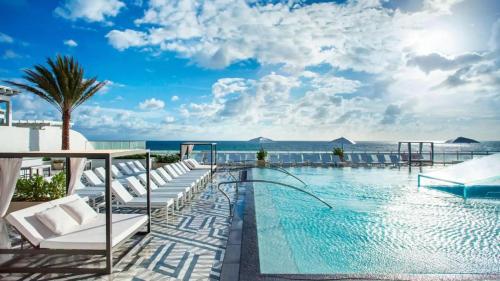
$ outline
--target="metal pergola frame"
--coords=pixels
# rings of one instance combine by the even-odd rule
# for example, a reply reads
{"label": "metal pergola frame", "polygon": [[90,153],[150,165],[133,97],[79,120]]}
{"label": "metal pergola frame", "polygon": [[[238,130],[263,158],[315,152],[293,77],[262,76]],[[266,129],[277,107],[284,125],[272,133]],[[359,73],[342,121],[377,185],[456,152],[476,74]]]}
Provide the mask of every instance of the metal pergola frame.
{"label": "metal pergola frame", "polygon": [[[213,142],[184,142],[180,144],[179,148],[179,152],[182,158],[182,147],[185,146],[194,145],[194,146],[198,145],[203,146],[210,146],[210,151],[211,159],[210,164],[211,176],[214,172],[213,168],[214,164],[217,165],[217,143]],[[186,155],[188,159],[189,157],[189,152],[190,151],[186,150]]]}
{"label": "metal pergola frame", "polygon": [[[6,267],[0,266],[0,273],[63,273],[86,274],[111,274],[113,270],[113,266],[117,265],[128,253],[131,249],[127,250],[115,264],[113,260],[112,231],[112,194],[111,190],[112,178],[111,168],[113,158],[127,156],[144,154],[146,157],[147,201],[146,206],[148,218],[146,231],[141,231],[134,233],[122,241],[123,242],[135,234],[140,234],[145,236],[151,232],[151,207],[150,172],[150,151],[145,149],[138,149],[134,150],[121,150],[69,151],[49,151],[45,152],[41,151],[25,152],[0,152],[0,158],[50,157],[55,157],[66,158],[67,163],[66,167],[67,189],[68,191],[70,174],[69,159],[74,158],[100,159],[105,161],[105,172],[106,170],[105,189],[106,229],[106,250],[64,249],[42,249],[38,248],[32,249],[0,249],[0,254],[34,255],[41,254],[49,254],[59,255],[63,254],[72,255],[104,255],[106,258],[106,266],[102,268],[59,267]],[[118,247],[123,243],[120,243],[114,246]]]}
{"label": "metal pergola frame", "polygon": [[[430,162],[432,166],[434,163],[434,142],[426,141],[404,141],[402,142],[398,142],[398,155],[400,162],[401,160],[401,151],[402,145],[406,144],[408,149],[408,164],[411,168],[412,162],[414,162],[422,164],[424,162]],[[422,154],[424,144],[430,144],[431,150],[430,160],[416,160],[412,159],[412,146],[413,144],[417,144],[419,145],[418,154]]]}

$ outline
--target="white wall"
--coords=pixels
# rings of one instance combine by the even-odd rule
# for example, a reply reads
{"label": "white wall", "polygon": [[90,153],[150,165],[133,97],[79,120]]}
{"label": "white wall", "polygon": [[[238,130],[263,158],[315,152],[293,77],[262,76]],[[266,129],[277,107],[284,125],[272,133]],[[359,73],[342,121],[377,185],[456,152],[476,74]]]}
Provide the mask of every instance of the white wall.
{"label": "white wall", "polygon": [[29,151],[30,141],[30,133],[28,128],[8,127],[0,126],[0,151],[5,152],[10,152]]}
{"label": "white wall", "polygon": [[[0,151],[5,152],[15,152],[37,150],[61,150],[61,128],[57,127],[46,127],[41,130],[17,127],[2,127],[0,129]],[[73,150],[92,150],[93,148],[86,138],[80,133],[70,129],[70,148]]]}

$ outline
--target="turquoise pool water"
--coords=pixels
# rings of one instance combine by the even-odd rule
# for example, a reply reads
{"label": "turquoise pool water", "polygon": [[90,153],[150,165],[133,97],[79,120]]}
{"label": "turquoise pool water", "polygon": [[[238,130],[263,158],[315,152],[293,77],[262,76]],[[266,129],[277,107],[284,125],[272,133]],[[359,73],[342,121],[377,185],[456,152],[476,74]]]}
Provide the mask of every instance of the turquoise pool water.
{"label": "turquoise pool water", "polygon": [[[307,188],[334,206],[332,210],[301,193],[288,188],[269,184],[255,183],[254,187],[260,266],[261,273],[280,274],[328,274],[351,273],[394,274],[398,273],[423,274],[500,273],[500,200],[466,200],[443,192],[417,187],[417,172],[410,174],[407,169],[355,168],[336,169],[304,167],[287,169],[309,184]],[[276,171],[265,169],[253,169],[253,179],[275,180],[300,186],[299,182],[290,177]]]}

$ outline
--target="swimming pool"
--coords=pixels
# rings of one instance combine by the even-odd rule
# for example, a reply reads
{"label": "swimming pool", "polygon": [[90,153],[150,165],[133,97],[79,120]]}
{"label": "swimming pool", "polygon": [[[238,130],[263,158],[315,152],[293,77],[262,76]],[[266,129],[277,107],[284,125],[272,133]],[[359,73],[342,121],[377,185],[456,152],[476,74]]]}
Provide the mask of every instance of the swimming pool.
{"label": "swimming pool", "polygon": [[[307,189],[334,206],[332,210],[314,199],[289,188],[263,183],[254,183],[255,214],[257,227],[258,253],[261,274],[462,274],[499,273],[500,263],[500,225],[499,220],[500,200],[466,200],[443,192],[417,187],[415,173],[409,173],[407,169],[349,168],[340,169],[304,167],[286,169],[308,183]],[[300,182],[279,172],[267,169],[252,169],[252,179],[274,180],[299,186]]]}

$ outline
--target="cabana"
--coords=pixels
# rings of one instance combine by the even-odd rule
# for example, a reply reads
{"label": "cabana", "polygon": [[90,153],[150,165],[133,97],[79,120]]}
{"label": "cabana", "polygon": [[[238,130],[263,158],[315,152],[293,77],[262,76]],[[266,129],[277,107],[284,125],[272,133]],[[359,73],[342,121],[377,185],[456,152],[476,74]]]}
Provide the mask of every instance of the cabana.
{"label": "cabana", "polygon": [[[150,150],[135,150],[54,151],[53,151],[13,152],[0,152],[0,213],[1,217],[5,216],[14,192],[21,162],[23,157],[47,157],[66,158],[67,192],[68,196],[14,212],[8,215],[6,219],[21,235],[23,239],[29,241],[33,248],[22,248],[0,249],[0,255],[89,255],[93,256],[100,255],[105,256],[105,268],[59,267],[42,266],[34,267],[15,266],[14,262],[6,262],[0,266],[0,273],[40,273],[111,274],[114,266],[122,260],[113,261],[113,248],[118,247],[129,238],[136,234],[147,235],[151,230],[151,196],[149,180],[150,162]],[[75,189],[76,183],[79,179],[83,170],[81,164],[86,159],[100,159],[105,161],[105,195],[104,199],[106,214],[101,214],[86,224],[82,222],[76,229],[65,234],[57,234],[52,232],[35,217],[37,212],[44,211],[74,199],[79,199],[79,195],[71,195]],[[112,214],[112,173],[111,169],[113,158],[140,154],[146,155],[146,180],[147,199],[145,203],[146,214]],[[125,253],[122,258],[132,249],[130,248]]]}
{"label": "cabana", "polygon": [[201,146],[209,146],[210,148],[210,154],[208,158],[208,159],[210,163],[210,168],[211,174],[213,174],[216,168],[217,164],[217,143],[211,142],[184,142],[180,144],[180,156],[181,160],[184,160],[185,158],[189,158],[192,153],[194,149],[194,146],[198,145]]}
{"label": "cabana", "polygon": [[418,186],[434,187],[434,188],[446,190],[451,190],[455,188],[463,189],[463,197],[467,199],[468,191],[480,189],[484,189],[486,193],[497,193],[500,187],[500,154],[494,154],[492,155],[467,161],[447,167],[447,168],[418,175]]}
{"label": "cabana", "polygon": [[[412,163],[415,163],[419,165],[427,164],[434,165],[434,142],[422,141],[409,141],[407,142],[398,142],[398,154],[400,162],[407,163],[411,170]],[[430,150],[427,152],[424,151],[424,145],[430,146]],[[412,151],[413,145],[418,145],[418,149]],[[429,153],[429,157],[428,159],[423,155]],[[406,146],[407,151],[403,151],[405,146]]]}

